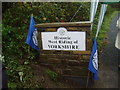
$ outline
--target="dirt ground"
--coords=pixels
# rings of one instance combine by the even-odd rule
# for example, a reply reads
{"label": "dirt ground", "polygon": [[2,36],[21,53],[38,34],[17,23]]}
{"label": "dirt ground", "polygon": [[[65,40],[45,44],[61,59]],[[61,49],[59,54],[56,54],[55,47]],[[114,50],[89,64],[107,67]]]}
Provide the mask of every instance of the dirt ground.
{"label": "dirt ground", "polygon": [[50,77],[46,74],[46,70],[47,70],[49,69],[45,67],[40,65],[41,64],[32,64],[31,67],[32,67],[34,76],[33,79],[35,82],[33,83],[40,83],[38,84],[42,87],[40,88],[86,88],[86,78],[79,79],[76,77],[77,78],[73,77],[75,78],[64,77],[60,76],[62,77],[58,77],[56,81],[50,79]]}

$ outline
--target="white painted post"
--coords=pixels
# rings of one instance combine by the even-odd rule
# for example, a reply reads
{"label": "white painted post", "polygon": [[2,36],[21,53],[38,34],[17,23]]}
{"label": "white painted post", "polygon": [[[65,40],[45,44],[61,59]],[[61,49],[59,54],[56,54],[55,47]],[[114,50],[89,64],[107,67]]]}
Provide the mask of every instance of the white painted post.
{"label": "white painted post", "polygon": [[100,30],[100,28],[101,27],[104,17],[107,7],[107,4],[102,4],[100,13],[99,18],[97,29],[96,36],[97,38]]}
{"label": "white painted post", "polygon": [[[95,15],[97,10],[99,0],[91,0],[91,4],[90,15],[90,22],[93,23]],[[91,24],[91,31],[92,29],[93,24]]]}

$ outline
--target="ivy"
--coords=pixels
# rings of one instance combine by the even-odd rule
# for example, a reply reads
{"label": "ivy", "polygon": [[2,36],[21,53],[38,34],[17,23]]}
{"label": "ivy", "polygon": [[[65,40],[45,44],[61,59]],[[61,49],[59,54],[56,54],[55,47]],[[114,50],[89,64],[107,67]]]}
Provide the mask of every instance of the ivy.
{"label": "ivy", "polygon": [[[32,13],[33,13],[35,21],[36,24],[41,23],[48,23],[66,21],[64,22],[69,22],[70,20],[78,9],[80,5],[81,7],[81,8],[79,12],[77,14],[72,21],[85,21],[89,20],[89,13],[90,3],[83,3],[79,2],[74,3],[66,2],[39,2],[35,3],[28,2],[30,3],[18,2],[16,2],[12,3],[3,3],[3,8],[2,27],[2,42],[3,54],[5,62],[5,65],[7,69],[7,73],[9,77],[9,87],[17,87],[17,86],[21,87],[30,86],[23,83],[26,82],[30,74],[32,76],[30,73],[30,68],[26,67],[30,60],[32,61],[38,59],[39,53],[35,50],[31,48],[28,51],[29,47],[26,43],[25,44],[27,34],[28,32],[30,17]],[[57,75],[55,73],[49,72],[50,73],[50,77],[56,78]],[[20,82],[20,81],[24,81],[25,82]]]}

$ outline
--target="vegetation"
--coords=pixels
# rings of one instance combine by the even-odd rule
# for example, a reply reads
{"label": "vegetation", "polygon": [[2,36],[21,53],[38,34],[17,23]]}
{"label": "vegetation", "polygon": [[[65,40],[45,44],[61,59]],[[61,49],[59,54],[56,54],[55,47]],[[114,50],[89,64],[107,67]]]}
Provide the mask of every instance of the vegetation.
{"label": "vegetation", "polygon": [[[3,50],[3,54],[7,71],[9,82],[8,86],[12,88],[13,87],[37,87],[31,83],[32,79],[31,77],[33,76],[32,70],[29,64],[29,62],[36,61],[38,58],[39,53],[33,49],[28,46],[25,42],[28,30],[30,18],[31,14],[33,13],[35,21],[35,23],[57,22],[62,22],[60,21],[69,22],[79,7],[80,5],[81,7],[81,8],[79,12],[78,12],[76,16],[72,21],[76,21],[83,20],[81,21],[88,20],[89,18],[89,11],[90,3],[49,3],[51,2],[45,3],[19,3],[21,2],[17,3],[13,2],[15,3],[3,3],[3,13],[2,32],[2,36]],[[48,74],[52,79],[56,78],[56,74],[51,72],[48,72]]]}
{"label": "vegetation", "polygon": [[58,77],[58,74],[57,73],[50,70],[47,70],[46,72],[50,79],[56,81]]}
{"label": "vegetation", "polygon": [[[119,4],[111,4],[113,5],[108,5],[107,10],[105,14],[103,22],[101,27],[100,30],[97,40],[98,46],[99,51],[100,51],[104,48],[107,43],[105,39],[106,37],[107,39],[107,33],[109,29],[110,24],[112,20],[115,16],[117,14],[120,12],[118,8]],[[93,33],[92,31],[93,35],[92,35],[94,39],[96,33],[98,21],[100,12],[100,6],[97,8],[99,8],[96,14],[93,27]]]}

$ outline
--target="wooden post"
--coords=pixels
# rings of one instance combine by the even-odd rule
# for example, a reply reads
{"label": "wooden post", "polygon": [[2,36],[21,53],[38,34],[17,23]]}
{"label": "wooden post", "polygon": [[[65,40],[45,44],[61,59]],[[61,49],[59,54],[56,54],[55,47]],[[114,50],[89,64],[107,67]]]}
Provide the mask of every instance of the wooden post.
{"label": "wooden post", "polygon": [[86,84],[86,88],[88,88],[89,79],[90,71],[88,71],[87,81]]}
{"label": "wooden post", "polygon": [[[28,56],[30,60],[30,46],[28,44]],[[33,13],[30,15],[33,16]]]}

